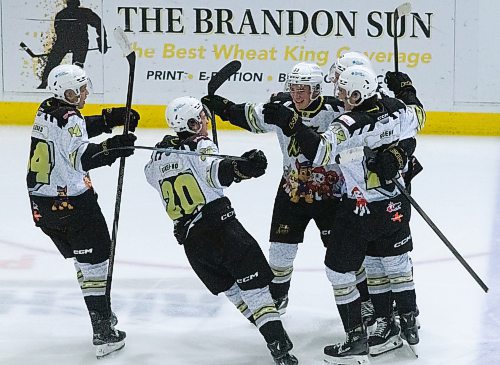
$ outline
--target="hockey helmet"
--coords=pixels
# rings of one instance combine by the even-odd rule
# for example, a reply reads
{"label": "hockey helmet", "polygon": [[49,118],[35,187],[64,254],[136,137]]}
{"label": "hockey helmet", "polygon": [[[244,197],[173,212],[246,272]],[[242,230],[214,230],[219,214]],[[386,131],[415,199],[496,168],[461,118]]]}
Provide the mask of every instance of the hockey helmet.
{"label": "hockey helmet", "polygon": [[347,98],[350,98],[354,92],[358,92],[360,94],[360,98],[358,102],[354,104],[349,103],[355,106],[361,104],[364,100],[368,99],[376,94],[378,85],[377,75],[369,68],[362,66],[352,66],[343,71],[340,75],[338,81],[338,88],[346,91]]}
{"label": "hockey helmet", "polygon": [[191,120],[201,124],[202,118],[201,113],[204,109],[203,104],[197,99],[193,97],[186,96],[180,97],[173,100],[168,104],[165,114],[166,120],[176,133],[185,132],[194,133],[198,133],[200,129],[196,130],[191,129],[188,123]]}
{"label": "hockey helmet", "polygon": [[317,64],[313,63],[302,62],[295,65],[292,70],[287,76],[285,87],[285,91],[290,92],[290,85],[309,85],[311,89],[311,101],[316,99],[321,93],[321,89],[324,75],[322,70]]}
{"label": "hockey helmet", "polygon": [[[90,81],[84,69],[76,65],[64,64],[66,65],[60,65],[51,70],[48,76],[48,89],[53,93],[55,98],[59,99],[71,104],[76,105],[78,104],[80,95],[80,89],[83,85],[87,85]],[[68,89],[72,91],[78,96],[77,102],[71,102],[66,99],[65,93]]]}
{"label": "hockey helmet", "polygon": [[329,77],[330,81],[335,83],[338,79],[339,75],[346,69],[349,67],[358,65],[359,66],[364,66],[368,68],[372,69],[371,62],[367,56],[361,53],[357,52],[349,52],[342,54],[330,68],[329,73]]}

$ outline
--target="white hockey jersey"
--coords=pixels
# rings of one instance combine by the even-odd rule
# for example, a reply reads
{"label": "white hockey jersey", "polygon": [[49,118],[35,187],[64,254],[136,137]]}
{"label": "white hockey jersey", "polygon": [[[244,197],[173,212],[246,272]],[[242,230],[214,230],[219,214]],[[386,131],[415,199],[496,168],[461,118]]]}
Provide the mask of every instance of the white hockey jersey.
{"label": "white hockey jersey", "polygon": [[89,142],[85,120],[76,107],[66,105],[61,107],[54,106],[60,101],[53,99],[48,99],[42,103],[36,115],[31,135],[31,149],[28,163],[27,182],[29,194],[35,196],[49,197],[62,196],[79,196],[91,187],[90,177],[87,172],[82,169],[81,162],[81,156],[85,151]]}
{"label": "white hockey jersey", "polygon": [[[414,137],[421,126],[421,123],[414,108],[408,107],[399,100],[391,98],[379,99],[378,110],[372,110],[368,113],[355,111],[347,113],[336,118],[327,131],[322,134],[316,155],[313,163],[321,166],[330,164],[340,154],[364,146],[374,150],[397,144],[399,140]],[[377,175],[366,168],[366,160],[362,155],[359,159],[348,159],[344,162],[340,161],[340,167],[344,176],[346,192],[349,198],[369,202],[383,200],[400,194],[397,189],[389,191],[384,189]],[[404,185],[402,177],[398,175],[398,181]]]}
{"label": "white hockey jersey", "polygon": [[[291,201],[297,202],[303,199],[306,203],[342,196],[343,177],[339,167],[333,163],[328,165],[315,166],[302,154],[295,138],[286,136],[279,127],[264,122],[263,109],[264,103],[256,104],[246,103],[245,108],[246,120],[251,132],[257,133],[276,132],[283,156],[283,176],[284,182],[281,187],[289,194]],[[327,131],[332,121],[344,112],[339,102],[331,98],[321,96],[306,110],[297,112],[305,125],[311,127],[320,133]],[[286,101],[282,103],[293,110],[293,101]]]}
{"label": "white hockey jersey", "polygon": [[[212,201],[224,196],[223,187],[218,179],[219,164],[223,160],[206,156],[197,156],[173,153],[153,152],[150,160],[146,165],[144,170],[148,183],[157,190],[161,197],[168,216],[174,221],[189,216],[197,214],[203,206]],[[192,150],[205,154],[218,153],[218,147],[207,137],[199,136],[190,143],[196,145]]]}

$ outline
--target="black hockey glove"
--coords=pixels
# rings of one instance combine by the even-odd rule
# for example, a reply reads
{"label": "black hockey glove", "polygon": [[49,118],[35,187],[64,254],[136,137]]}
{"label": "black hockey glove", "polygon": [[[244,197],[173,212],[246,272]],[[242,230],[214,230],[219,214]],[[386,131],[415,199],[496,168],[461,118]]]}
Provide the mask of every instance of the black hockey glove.
{"label": "black hockey glove", "polygon": [[174,149],[178,147],[180,143],[180,140],[178,136],[170,135],[165,135],[162,140],[162,141],[157,143],[155,147],[162,148],[170,148]]}
{"label": "black hockey glove", "polygon": [[386,181],[391,179],[397,176],[398,172],[404,168],[407,162],[407,157],[403,149],[397,146],[393,146],[383,151],[379,151],[374,157],[368,158],[366,163],[369,170],[377,174],[380,180]]}
{"label": "black hockey glove", "polygon": [[[84,171],[88,171],[92,169],[106,165],[111,166],[114,161],[121,157],[128,157],[134,153],[134,149],[126,149],[110,150],[114,148],[133,146],[137,138],[134,134],[130,133],[126,135],[116,135],[98,144],[89,143],[86,150],[82,156],[81,161],[82,167]],[[94,157],[93,156],[99,152],[104,152]]]}
{"label": "black hockey glove", "polygon": [[387,85],[389,90],[393,92],[396,97],[401,94],[401,92],[407,89],[411,89],[415,90],[413,86],[410,77],[406,73],[400,72],[396,72],[388,71],[385,76],[385,80],[384,80]]}
{"label": "black hockey glove", "polygon": [[[113,127],[118,126],[123,126],[125,122],[126,112],[126,107],[117,107],[115,108],[107,108],[102,110],[102,114],[104,123],[110,132]],[[130,114],[129,131],[134,132],[137,126],[140,119],[140,116],[138,112],[132,109],[130,110]]]}
{"label": "black hockey glove", "polygon": [[264,174],[267,167],[267,159],[263,151],[254,149],[253,150],[242,153],[241,157],[246,158],[246,161],[237,161],[233,160],[232,162],[234,170],[234,181],[237,182],[254,177],[254,178],[262,176]]}
{"label": "black hockey glove", "polygon": [[298,131],[299,127],[303,125],[302,120],[297,113],[293,110],[281,104],[277,103],[266,103],[263,107],[264,123],[275,125],[282,129],[284,134],[289,137],[293,135]]}
{"label": "black hockey glove", "polygon": [[218,95],[207,95],[201,98],[201,102],[211,111],[220,116],[221,119],[225,121],[229,121],[229,108],[235,104],[231,101]]}
{"label": "black hockey glove", "polygon": [[278,93],[273,93],[270,98],[270,101],[271,103],[280,102],[280,103],[288,101],[292,101],[292,99],[290,93],[286,92],[276,92]]}

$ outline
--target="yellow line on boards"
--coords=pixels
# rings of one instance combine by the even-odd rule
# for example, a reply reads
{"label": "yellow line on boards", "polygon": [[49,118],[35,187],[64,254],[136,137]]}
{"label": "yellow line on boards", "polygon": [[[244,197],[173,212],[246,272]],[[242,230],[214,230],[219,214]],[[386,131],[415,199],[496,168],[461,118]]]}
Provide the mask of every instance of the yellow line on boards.
{"label": "yellow line on boards", "polygon": [[[449,112],[444,112],[428,111],[426,123],[420,134],[459,135],[494,136],[500,136],[500,113]],[[26,102],[0,102],[0,125],[31,125],[34,119],[35,113],[39,105],[38,103]],[[165,128],[166,124],[165,119],[165,107],[161,105],[134,105],[133,108],[137,110],[141,116],[139,126],[145,128]],[[111,107],[117,105],[108,105],[88,104],[83,111],[83,115],[93,115],[100,114],[102,109],[106,107]],[[240,129],[227,122],[223,122],[217,117],[217,127],[221,130],[236,130]]]}

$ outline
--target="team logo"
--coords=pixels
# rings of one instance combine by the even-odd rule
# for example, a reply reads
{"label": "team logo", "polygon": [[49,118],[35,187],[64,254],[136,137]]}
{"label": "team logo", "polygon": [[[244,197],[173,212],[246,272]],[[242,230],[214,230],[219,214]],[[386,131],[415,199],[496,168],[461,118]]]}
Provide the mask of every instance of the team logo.
{"label": "team logo", "polygon": [[398,212],[397,212],[392,216],[391,220],[394,222],[398,221],[397,222],[401,223],[402,219],[404,216]]}
{"label": "team logo", "polygon": [[401,209],[401,202],[393,203],[391,200],[388,205],[386,209],[386,211],[390,213],[395,212]]}

